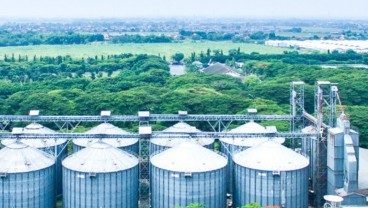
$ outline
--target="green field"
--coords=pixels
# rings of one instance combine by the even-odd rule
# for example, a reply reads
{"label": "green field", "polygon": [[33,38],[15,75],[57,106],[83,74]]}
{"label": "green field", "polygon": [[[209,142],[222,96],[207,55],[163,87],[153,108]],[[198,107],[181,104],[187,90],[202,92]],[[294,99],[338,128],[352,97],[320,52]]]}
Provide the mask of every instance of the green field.
{"label": "green field", "polygon": [[247,53],[255,52],[275,54],[276,53],[282,53],[286,49],[275,47],[255,44],[243,43],[235,43],[223,41],[219,42],[204,41],[202,42],[194,42],[187,41],[180,43],[154,43],[136,44],[138,43],[120,44],[97,43],[82,45],[47,45],[29,46],[7,47],[0,47],[0,59],[3,59],[5,53],[9,58],[13,53],[16,59],[19,54],[23,56],[33,57],[34,55],[41,56],[48,56],[69,55],[76,58],[87,57],[93,57],[96,55],[108,55],[125,53],[140,54],[148,54],[165,56],[168,58],[175,53],[180,52],[185,54],[185,56],[189,56],[192,52],[196,52],[198,54],[202,51],[205,53],[209,47],[212,51],[218,49],[226,53],[231,49],[236,49],[240,47],[241,51]]}

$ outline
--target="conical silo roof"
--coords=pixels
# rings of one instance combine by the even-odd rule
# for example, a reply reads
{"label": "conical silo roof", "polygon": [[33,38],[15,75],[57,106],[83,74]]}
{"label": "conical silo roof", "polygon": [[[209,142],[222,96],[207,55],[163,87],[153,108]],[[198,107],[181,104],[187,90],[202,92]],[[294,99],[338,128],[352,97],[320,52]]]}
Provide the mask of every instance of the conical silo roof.
{"label": "conical silo roof", "polygon": [[[23,143],[36,148],[47,148],[56,146],[64,143],[68,140],[64,139],[52,138],[54,139],[21,139],[20,141]],[[23,128],[23,133],[26,134],[57,134],[57,132],[42,125],[37,123],[32,123]],[[14,140],[7,139],[2,141],[2,144],[5,146],[10,145],[8,144],[14,143]]]}
{"label": "conical silo roof", "polygon": [[[97,126],[85,132],[87,134],[120,134],[125,135],[130,133],[113,125],[109,123],[102,123]],[[138,142],[138,138],[119,138],[113,139],[102,139],[102,141],[115,147],[120,147],[129,146]],[[100,139],[75,139],[74,138],[73,143],[79,146],[86,147],[98,141]]]}
{"label": "conical silo roof", "polygon": [[128,153],[101,141],[98,141],[83,149],[71,155],[65,159],[62,163],[65,168],[75,171],[90,173],[102,173],[115,172],[124,170],[129,169],[138,165],[138,159],[134,156]]}
{"label": "conical silo roof", "polygon": [[184,122],[179,122],[174,125],[169,127],[162,131],[165,132],[170,132],[189,133],[202,132],[199,130],[195,127],[188,124]]}
{"label": "conical silo roof", "polygon": [[[175,133],[184,133],[179,135],[187,135],[187,133],[192,133],[201,132],[199,129],[184,122],[179,122],[174,125],[163,130],[162,132],[165,132],[165,134],[159,134],[160,137],[152,138],[150,142],[157,145],[168,147],[172,147],[177,145],[186,141],[188,141],[188,139],[184,138],[174,138],[176,137],[174,136],[179,134],[169,134],[170,132]],[[203,146],[205,146],[213,143],[215,139],[211,138],[207,138],[203,137],[205,138],[200,138],[190,139],[193,141]],[[166,137],[170,136],[170,138]]]}
{"label": "conical silo roof", "polygon": [[215,170],[225,167],[227,164],[227,158],[226,158],[191,141],[187,141],[176,146],[172,148],[165,150],[158,154],[152,156],[151,161],[152,165],[159,168],[172,171],[183,172],[203,172]]}
{"label": "conical silo roof", "polygon": [[43,169],[51,166],[55,164],[55,157],[42,151],[19,142],[13,142],[0,150],[0,173],[18,173],[29,172]]}
{"label": "conical silo roof", "polygon": [[[223,137],[225,138],[220,138],[220,140],[229,144],[235,145],[238,146],[251,147],[259,144],[272,139],[272,140],[277,142],[281,144],[285,142],[285,138],[275,138],[257,137],[251,138],[253,137],[245,138],[239,138]],[[273,128],[272,132],[268,129],[261,125],[253,121],[251,121],[247,123],[240,126],[229,131],[229,133],[260,133],[258,134],[267,133],[275,133],[277,129]]]}
{"label": "conical silo roof", "polygon": [[240,126],[229,131],[229,133],[265,133],[267,132],[266,128],[259,124],[253,121],[251,121],[247,123]]}
{"label": "conical silo roof", "polygon": [[276,142],[272,141],[268,141],[238,153],[233,156],[233,159],[235,163],[241,166],[252,169],[268,171],[287,171],[301,169],[307,167],[309,164],[309,160],[305,157],[286,147]]}

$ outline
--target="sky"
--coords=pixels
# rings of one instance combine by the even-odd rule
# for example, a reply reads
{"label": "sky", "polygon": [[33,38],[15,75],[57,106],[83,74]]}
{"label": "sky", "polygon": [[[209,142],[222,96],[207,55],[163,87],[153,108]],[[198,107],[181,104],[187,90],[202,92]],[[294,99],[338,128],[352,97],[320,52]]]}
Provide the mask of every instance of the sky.
{"label": "sky", "polygon": [[336,19],[357,19],[368,20],[368,0],[0,0],[0,17],[11,18],[98,18],[102,17],[107,18],[148,17],[245,17],[268,18],[283,18]]}

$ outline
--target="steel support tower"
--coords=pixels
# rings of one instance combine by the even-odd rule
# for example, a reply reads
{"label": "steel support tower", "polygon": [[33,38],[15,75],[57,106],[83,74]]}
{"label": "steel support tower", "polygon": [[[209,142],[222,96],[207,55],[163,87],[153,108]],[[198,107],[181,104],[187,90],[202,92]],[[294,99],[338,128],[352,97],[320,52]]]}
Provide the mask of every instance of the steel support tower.
{"label": "steel support tower", "polygon": [[318,142],[317,149],[314,153],[316,154],[317,161],[315,174],[313,177],[312,186],[315,196],[314,201],[314,205],[318,207],[323,205],[324,201],[323,197],[327,192],[327,144],[326,140],[327,136],[328,128],[336,126],[336,112],[337,90],[337,85],[328,81],[317,81],[315,88],[315,111],[317,120],[316,121],[316,129],[318,134],[319,132],[321,136],[317,138]]}
{"label": "steel support tower", "polygon": [[[291,81],[290,92],[290,100],[291,128],[291,132],[301,132],[302,128],[304,128],[304,86],[304,82],[300,81],[293,81],[292,83]],[[295,139],[291,139],[291,148],[295,150]]]}

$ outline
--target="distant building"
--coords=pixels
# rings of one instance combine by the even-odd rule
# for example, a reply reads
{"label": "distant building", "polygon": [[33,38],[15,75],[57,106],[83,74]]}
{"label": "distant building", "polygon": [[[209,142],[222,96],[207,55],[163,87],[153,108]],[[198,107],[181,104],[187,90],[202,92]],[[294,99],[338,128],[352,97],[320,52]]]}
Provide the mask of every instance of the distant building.
{"label": "distant building", "polygon": [[109,34],[105,34],[103,35],[104,37],[105,42],[106,41],[110,40],[110,38]]}
{"label": "distant building", "polygon": [[196,61],[192,62],[192,64],[200,68],[200,69],[203,68],[203,63],[199,61]]}
{"label": "distant building", "polygon": [[271,40],[265,42],[265,45],[280,47],[293,48],[298,48],[308,50],[328,51],[333,51],[335,50],[341,52],[345,52],[349,50],[353,50],[358,53],[366,53],[368,50],[368,41],[366,40],[307,40],[303,41],[291,40],[281,41],[283,40]]}
{"label": "distant building", "polygon": [[212,64],[208,67],[204,69],[203,68],[203,72],[207,73],[216,74],[225,74],[238,78],[243,78],[243,76],[235,71],[230,67],[229,67],[224,64],[219,63],[215,63],[213,64]]}

